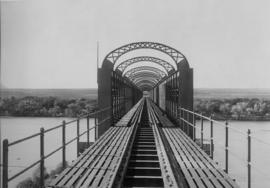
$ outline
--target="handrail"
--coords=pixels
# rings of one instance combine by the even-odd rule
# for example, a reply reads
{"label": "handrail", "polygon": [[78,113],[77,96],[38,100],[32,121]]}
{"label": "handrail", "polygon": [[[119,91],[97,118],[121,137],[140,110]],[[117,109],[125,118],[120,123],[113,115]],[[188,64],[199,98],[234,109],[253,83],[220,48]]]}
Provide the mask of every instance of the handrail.
{"label": "handrail", "polygon": [[[187,134],[188,134],[187,130],[188,130],[187,126],[192,127],[195,133],[197,128],[196,124],[196,120],[198,116],[199,117],[200,127],[201,128],[200,133],[201,133],[200,138],[200,144],[201,148],[205,151],[204,144],[204,120],[206,120],[210,122],[210,154],[208,153],[213,160],[213,150],[214,144],[213,146],[214,141],[213,132],[213,124],[218,125],[224,128],[225,134],[225,142],[223,147],[220,143],[214,142],[225,151],[225,172],[228,173],[229,158],[229,154],[236,159],[243,163],[244,163],[247,168],[247,188],[251,188],[251,169],[253,169],[261,173],[256,166],[255,168],[254,166],[255,164],[251,162],[251,144],[252,140],[259,142],[269,147],[270,149],[270,143],[268,143],[255,136],[251,136],[251,132],[249,128],[246,133],[240,130],[229,125],[228,121],[222,122],[215,120],[211,117],[207,117],[203,115],[187,109],[180,107],[178,107],[178,120],[180,124],[181,129]],[[231,130],[243,136],[247,139],[247,158],[243,160],[243,157],[238,155],[230,150],[228,139],[229,134],[229,130]],[[197,138],[193,138],[194,142]]]}
{"label": "handrail", "polygon": [[[78,117],[73,120],[67,122],[63,121],[63,123],[54,127],[45,130],[41,128],[40,132],[31,135],[21,139],[16,140],[10,143],[9,143],[7,138],[3,142],[3,165],[2,163],[3,171],[3,175],[2,173],[3,179],[3,188],[8,188],[8,183],[30,169],[39,164],[40,164],[40,187],[44,187],[45,186],[44,181],[44,160],[48,158],[57,152],[63,149],[62,164],[64,168],[66,166],[65,155],[65,147],[76,140],[79,142],[79,139],[79,138],[87,133],[87,141],[88,145],[90,143],[89,136],[89,132],[102,124],[111,118],[111,114],[109,113],[108,117],[106,117],[101,121],[96,124],[96,119],[101,113],[111,109],[111,107],[107,107],[100,110],[90,113],[85,114]],[[33,138],[37,137],[40,136],[40,159],[34,162],[26,167],[22,170],[15,174],[11,177],[8,177],[8,153],[9,147],[16,145]],[[48,154],[44,156],[44,134],[62,127],[62,133],[63,141],[62,146],[59,147],[52,151]],[[67,142],[65,142],[65,131],[66,125],[67,125],[77,122],[77,136]],[[79,133],[80,120],[82,120],[83,119],[87,119],[87,130],[81,133]],[[95,124],[90,129],[89,125],[89,122],[90,116],[95,116]],[[79,155],[79,151],[78,148],[77,149],[77,156]],[[79,144],[79,143],[77,143],[77,148]],[[96,134],[95,137],[96,139]]]}

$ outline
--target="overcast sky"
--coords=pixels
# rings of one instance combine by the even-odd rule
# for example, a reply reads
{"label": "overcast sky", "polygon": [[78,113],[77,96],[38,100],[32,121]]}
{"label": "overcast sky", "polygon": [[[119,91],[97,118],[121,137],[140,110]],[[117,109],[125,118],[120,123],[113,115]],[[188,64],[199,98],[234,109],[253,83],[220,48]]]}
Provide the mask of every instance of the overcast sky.
{"label": "overcast sky", "polygon": [[3,86],[11,88],[92,88],[97,87],[96,78],[96,45],[99,40],[100,52],[100,64],[107,53],[120,46],[131,42],[142,41],[150,41],[164,43],[181,51],[187,58],[190,64],[194,69],[194,86],[201,88],[270,88],[270,0],[177,0],[173,1],[167,0],[120,0],[116,1],[102,0],[72,0],[34,1],[26,0],[24,1],[10,1],[1,3],[1,79]]}

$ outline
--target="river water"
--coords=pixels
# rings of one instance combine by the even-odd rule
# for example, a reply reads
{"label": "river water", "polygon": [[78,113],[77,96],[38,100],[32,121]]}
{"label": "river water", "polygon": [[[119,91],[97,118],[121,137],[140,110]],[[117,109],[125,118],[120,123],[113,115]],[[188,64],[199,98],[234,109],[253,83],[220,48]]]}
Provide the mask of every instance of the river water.
{"label": "river water", "polygon": [[[229,129],[229,175],[234,178],[241,187],[247,187],[247,129],[251,129],[251,135],[255,137],[252,141],[252,150],[251,154],[252,168],[252,188],[266,188],[270,187],[270,175],[268,175],[270,170],[270,122],[235,122],[229,122],[229,126],[233,129]],[[39,132],[41,127],[47,129],[61,124],[63,118],[24,118],[15,117],[5,118],[1,118],[1,126],[2,140],[8,138],[10,142],[30,135]],[[10,177],[35,161],[39,160],[39,136],[30,140],[9,148],[9,177]],[[225,163],[225,129],[223,125],[214,124],[214,160],[217,161],[221,168],[224,169]],[[61,128],[45,134],[45,154],[49,153],[55,149],[61,146],[62,140],[62,132]],[[61,150],[50,157],[44,162],[48,173],[61,163]],[[32,175],[37,168],[35,167],[13,180],[8,186],[12,188],[16,186],[17,183]],[[76,158],[76,142],[72,142],[67,148],[67,160],[70,162]],[[66,130],[67,142],[76,136],[76,122],[67,126]],[[208,140],[210,133],[209,122],[204,122],[204,138]],[[81,121],[80,131],[82,132],[86,130],[86,121]],[[196,138],[200,138],[200,122],[197,122]],[[90,131],[90,141],[94,141],[94,131]],[[90,127],[94,125],[94,120],[90,119]],[[86,135],[81,138],[81,141],[86,141]],[[73,120],[70,118],[65,118],[66,121]]]}

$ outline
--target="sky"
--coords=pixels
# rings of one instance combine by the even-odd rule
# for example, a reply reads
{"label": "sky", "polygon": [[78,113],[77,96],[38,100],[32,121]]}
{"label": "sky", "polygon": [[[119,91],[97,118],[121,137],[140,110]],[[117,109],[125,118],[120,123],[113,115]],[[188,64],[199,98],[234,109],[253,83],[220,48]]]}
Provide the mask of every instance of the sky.
{"label": "sky", "polygon": [[270,0],[264,0],[176,0],[90,0],[48,0],[44,1],[34,0],[20,0],[16,1],[1,1],[1,84],[8,88],[97,88],[97,40],[99,44],[99,64],[101,65],[103,59],[111,50],[128,43],[140,41],[148,41],[164,43],[178,50],[185,55],[190,65],[194,70],[194,87],[199,88],[270,88],[270,34]]}

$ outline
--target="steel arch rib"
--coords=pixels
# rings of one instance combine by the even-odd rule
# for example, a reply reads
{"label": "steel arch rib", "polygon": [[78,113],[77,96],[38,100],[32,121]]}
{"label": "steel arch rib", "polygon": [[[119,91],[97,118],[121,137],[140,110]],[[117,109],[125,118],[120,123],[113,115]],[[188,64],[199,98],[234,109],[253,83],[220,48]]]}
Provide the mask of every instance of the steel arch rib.
{"label": "steel arch rib", "polygon": [[157,83],[150,80],[141,80],[137,82],[136,81],[136,85],[140,84],[141,83],[148,83],[155,84]]}
{"label": "steel arch rib", "polygon": [[134,72],[133,74],[129,75],[130,76],[126,78],[129,78],[136,77],[140,75],[142,76],[147,75],[160,78],[164,78],[159,74],[154,72],[146,71],[142,71],[138,72]]}
{"label": "steel arch rib", "polygon": [[137,67],[127,71],[128,72],[123,72],[122,76],[130,77],[128,76],[131,75],[136,72],[144,71],[148,71],[160,74],[163,77],[168,75],[167,72],[165,72],[157,68],[148,66],[140,66],[142,67]]}
{"label": "steel arch rib", "polygon": [[168,62],[159,58],[155,57],[147,56],[138,56],[124,61],[119,64],[114,70],[118,69],[122,72],[124,72],[128,66],[129,66],[136,63],[145,61],[147,62],[151,62],[162,66],[168,72],[175,69],[173,65],[172,65]]}
{"label": "steel arch rib", "polygon": [[139,79],[133,80],[134,85],[135,84],[141,81],[148,80],[156,84],[157,83],[160,81],[156,79],[145,78],[141,78]]}
{"label": "steel arch rib", "polygon": [[144,73],[138,73],[136,74],[135,74],[129,77],[130,80],[135,80],[137,78],[144,78],[142,77],[154,78],[158,80],[161,80],[162,78],[162,77],[156,74]]}
{"label": "steel arch rib", "polygon": [[150,42],[138,42],[134,43],[131,43],[120,47],[110,52],[110,53],[104,58],[110,61],[114,64],[119,58],[121,56],[128,52],[138,49],[152,49],[160,51],[168,55],[173,59],[176,64],[176,65],[183,59],[185,59],[185,56],[181,53],[175,49],[168,46],[160,43]]}
{"label": "steel arch rib", "polygon": [[139,87],[144,84],[147,84],[151,86],[151,87],[155,86],[155,83],[154,83],[150,81],[144,80],[145,81],[141,81],[136,84],[138,87]]}

